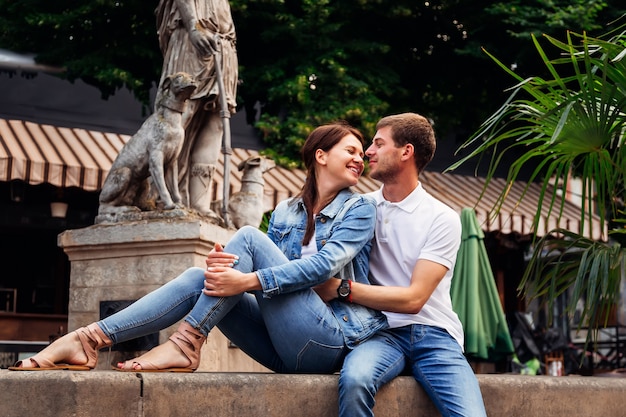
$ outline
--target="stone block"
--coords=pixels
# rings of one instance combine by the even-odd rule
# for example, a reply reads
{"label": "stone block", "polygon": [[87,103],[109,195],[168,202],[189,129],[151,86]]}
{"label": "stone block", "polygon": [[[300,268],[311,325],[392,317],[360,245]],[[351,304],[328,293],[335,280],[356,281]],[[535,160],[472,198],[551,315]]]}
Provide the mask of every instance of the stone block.
{"label": "stone block", "polygon": [[[124,223],[97,224],[86,228],[66,231],[59,235],[58,242],[67,254],[71,264],[70,291],[68,314],[68,327],[70,331],[101,319],[100,308],[102,302],[135,300],[156,289],[192,266],[205,267],[205,258],[216,242],[225,244],[236,231],[190,216],[178,218],[153,218],[149,220]],[[228,340],[215,328],[203,348],[203,359],[199,369],[209,371],[264,371],[266,370],[238,349],[229,347]],[[111,364],[134,357],[143,351],[113,352],[106,361],[100,361],[97,370],[110,369]],[[160,342],[164,342],[175,329],[175,325],[158,333]]]}
{"label": "stone block", "polygon": [[[0,415],[7,417],[37,416],[110,417],[196,417],[260,416],[265,417],[332,417],[338,415],[337,375],[319,375],[259,373],[201,372],[190,374],[158,373],[125,373],[110,371],[75,372],[67,371],[35,372],[13,372],[2,370],[0,374]],[[477,375],[487,412],[488,417],[561,417],[584,416],[621,417],[625,414],[622,398],[626,395],[626,378],[525,376],[519,375],[483,375]],[[435,417],[440,415],[421,387],[410,377],[402,376],[383,387],[376,395],[375,417]]]}
{"label": "stone block", "polygon": [[66,372],[62,371],[40,372],[14,372],[3,370],[0,374],[0,414],[4,417],[24,417],[28,416],[49,417],[71,416],[80,417],[136,417],[142,415],[141,380],[135,374],[111,372],[101,377],[94,372]]}

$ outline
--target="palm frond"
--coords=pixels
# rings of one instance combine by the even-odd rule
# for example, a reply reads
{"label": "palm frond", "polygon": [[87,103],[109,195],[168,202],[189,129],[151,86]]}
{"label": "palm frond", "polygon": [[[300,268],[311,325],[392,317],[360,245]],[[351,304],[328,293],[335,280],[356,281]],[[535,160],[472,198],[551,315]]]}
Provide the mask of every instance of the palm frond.
{"label": "palm frond", "polygon": [[568,302],[565,307],[565,314],[572,318],[580,300],[585,300],[578,325],[578,331],[585,325],[593,330],[587,334],[586,344],[596,341],[598,327],[606,327],[610,312],[617,304],[618,300],[624,254],[621,245],[594,241],[564,229],[555,229],[552,233],[543,237],[538,241],[528,267],[525,272],[518,289],[531,299],[543,300],[548,306],[547,311],[552,312],[556,300],[565,295]]}
{"label": "palm frond", "polygon": [[[594,38],[568,31],[565,42],[545,35],[543,39],[560,52],[556,58],[550,58],[540,39],[532,38],[538,54],[545,66],[549,78],[536,77],[522,78],[495,57],[486,53],[516,81],[506,102],[458,149],[468,151],[462,159],[446,170],[451,171],[470,161],[491,153],[483,193],[487,190],[506,152],[516,155],[508,170],[506,184],[492,208],[491,215],[496,216],[502,208],[510,187],[523,171],[530,167],[529,182],[541,183],[540,203],[533,221],[533,230],[538,231],[544,209],[560,221],[567,198],[558,188],[565,189],[571,176],[578,177],[582,183],[582,206],[578,233],[557,228],[544,236],[537,236],[533,253],[519,288],[528,298],[545,300],[551,308],[559,297],[566,295],[569,300],[565,313],[573,314],[579,300],[585,300],[580,323],[586,323],[593,330],[587,334],[587,344],[597,336],[597,329],[607,322],[609,312],[615,305],[619,294],[624,252],[619,240],[626,242],[625,188],[626,158],[625,136],[626,118],[623,110],[626,106],[626,24],[606,38]],[[610,232],[604,241],[596,242],[585,236],[592,236],[592,221],[597,214],[603,230]],[[525,196],[524,191],[516,204]]]}
{"label": "palm frond", "polygon": [[[586,189],[584,209],[581,213],[581,234],[585,234],[585,225],[590,223],[593,207],[597,212],[603,229],[616,208],[614,201],[623,199],[624,154],[621,150],[626,124],[622,109],[626,103],[625,85],[626,69],[623,58],[623,47],[619,48],[617,42],[590,38],[569,32],[565,43],[545,35],[548,42],[562,51],[562,56],[550,59],[538,39],[533,37],[537,51],[552,78],[534,77],[523,79],[492,55],[487,54],[517,81],[510,97],[459,149],[473,149],[462,159],[448,168],[448,172],[488,152],[492,153],[485,184],[486,190],[505,153],[522,151],[508,168],[507,183],[514,182],[525,167],[532,167],[529,181],[538,181],[542,183],[541,201],[560,218],[566,197],[556,192],[547,193],[556,174],[562,184],[570,174],[580,177]],[[503,192],[492,210],[496,216],[507,194]],[[534,221],[534,229],[539,225],[541,206]],[[591,183],[598,188],[595,192],[588,192]]]}

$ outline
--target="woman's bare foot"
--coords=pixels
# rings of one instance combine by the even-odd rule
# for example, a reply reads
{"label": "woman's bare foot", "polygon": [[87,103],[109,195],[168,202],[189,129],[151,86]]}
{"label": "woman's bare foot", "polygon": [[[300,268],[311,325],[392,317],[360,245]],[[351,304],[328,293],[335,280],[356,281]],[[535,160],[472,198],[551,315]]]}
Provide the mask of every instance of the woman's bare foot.
{"label": "woman's bare foot", "polygon": [[18,362],[11,370],[28,369],[35,369],[39,370],[54,369],[71,369],[63,365],[87,365],[88,358],[76,332],[72,332],[63,336],[32,357]]}
{"label": "woman's bare foot", "polygon": [[123,362],[118,363],[117,367],[119,370],[132,371],[165,371],[169,370],[182,372],[186,370],[191,371],[190,367],[191,362],[183,352],[171,341],[169,340],[164,343],[156,347],[144,354],[136,358]]}
{"label": "woman's bare foot", "polygon": [[96,322],[84,327],[80,328],[73,332],[65,335],[51,344],[39,353],[32,357],[16,363],[14,367],[9,367],[9,370],[19,371],[28,370],[88,370],[95,368],[97,364],[98,354],[98,350],[112,344],[111,340],[103,331]]}

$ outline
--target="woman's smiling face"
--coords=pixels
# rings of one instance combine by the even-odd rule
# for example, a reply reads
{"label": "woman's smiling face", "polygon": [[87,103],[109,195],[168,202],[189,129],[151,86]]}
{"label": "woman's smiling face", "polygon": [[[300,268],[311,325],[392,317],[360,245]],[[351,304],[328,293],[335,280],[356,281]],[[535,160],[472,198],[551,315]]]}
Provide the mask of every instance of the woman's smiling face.
{"label": "woman's smiling face", "polygon": [[356,185],[364,169],[364,153],[362,144],[360,140],[352,134],[347,134],[327,152],[318,149],[317,161],[321,165],[326,166],[329,175],[324,179],[332,178],[340,189]]}

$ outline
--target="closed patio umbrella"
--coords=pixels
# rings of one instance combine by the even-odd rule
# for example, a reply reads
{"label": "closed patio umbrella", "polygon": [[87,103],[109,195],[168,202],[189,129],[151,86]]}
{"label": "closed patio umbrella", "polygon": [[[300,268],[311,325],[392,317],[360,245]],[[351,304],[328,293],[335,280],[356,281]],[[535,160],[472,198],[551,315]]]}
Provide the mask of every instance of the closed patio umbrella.
{"label": "closed patio umbrella", "polygon": [[479,224],[474,210],[470,208],[463,208],[461,213],[462,233],[462,240],[458,254],[451,286],[451,294],[453,309],[458,315],[463,325],[465,336],[465,353],[470,358],[495,361],[514,353],[514,348],[500,300],[484,243],[484,234]]}

